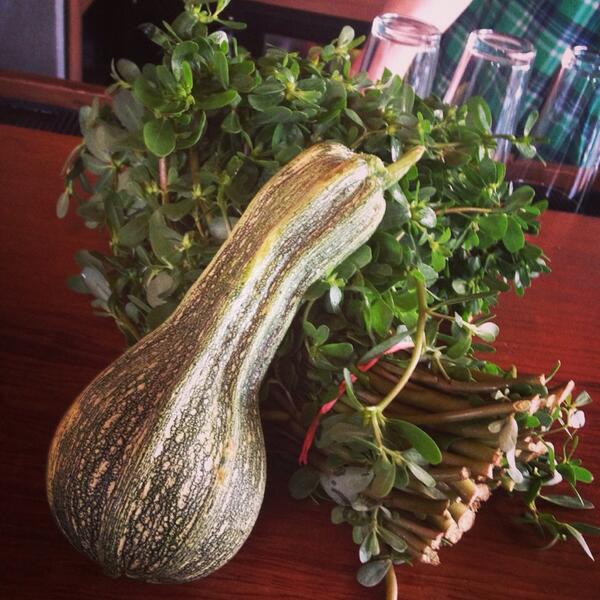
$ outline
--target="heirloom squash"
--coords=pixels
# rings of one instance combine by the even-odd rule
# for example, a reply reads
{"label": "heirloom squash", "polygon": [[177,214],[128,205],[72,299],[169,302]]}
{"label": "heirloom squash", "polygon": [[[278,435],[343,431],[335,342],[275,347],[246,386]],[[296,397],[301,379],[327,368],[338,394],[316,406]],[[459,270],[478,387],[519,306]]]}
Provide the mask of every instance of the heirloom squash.
{"label": "heirloom squash", "polygon": [[124,575],[156,582],[183,582],[207,575],[232,558],[252,530],[262,502],[265,484],[265,452],[258,407],[257,394],[262,378],[308,287],[365,242],[373,232],[386,210],[382,191],[388,178],[398,179],[422,154],[422,148],[415,149],[387,171],[377,158],[355,154],[340,144],[325,141],[304,151],[272,177],[256,195],[221,249],[169,319],[110,365],[79,395],[57,428],[48,457],[47,488],[49,503],[59,527],[76,548],[100,563],[110,576]]}

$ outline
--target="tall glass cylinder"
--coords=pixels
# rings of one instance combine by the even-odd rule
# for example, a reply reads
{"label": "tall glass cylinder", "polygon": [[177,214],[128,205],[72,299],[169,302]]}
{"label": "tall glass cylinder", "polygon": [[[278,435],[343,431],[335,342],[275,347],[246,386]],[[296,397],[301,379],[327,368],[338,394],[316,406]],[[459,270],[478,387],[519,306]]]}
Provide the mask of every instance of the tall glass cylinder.
{"label": "tall glass cylinder", "polygon": [[[444,98],[445,103],[460,105],[473,96],[481,96],[489,105],[492,117],[492,130],[498,134],[513,134],[519,117],[519,111],[529,78],[536,52],[532,44],[525,40],[486,29],[471,31],[467,43]],[[508,157],[510,146],[506,140],[499,140],[496,155],[497,160],[505,161]]]}
{"label": "tall glass cylinder", "polygon": [[400,75],[414,90],[419,97],[427,97],[431,92],[437,66],[441,33],[435,26],[393,13],[387,13],[374,18],[371,33],[366,44],[360,68],[368,73],[370,80],[379,80],[386,68],[394,74]]}
{"label": "tall glass cylinder", "polygon": [[532,131],[532,135],[544,139],[537,149],[545,165],[539,162],[523,161],[521,165],[521,179],[538,186],[549,199],[551,207],[578,212],[585,212],[600,215],[600,190],[592,190],[600,168],[600,54],[581,45],[566,50],[562,58],[560,70],[542,108],[538,122]]}

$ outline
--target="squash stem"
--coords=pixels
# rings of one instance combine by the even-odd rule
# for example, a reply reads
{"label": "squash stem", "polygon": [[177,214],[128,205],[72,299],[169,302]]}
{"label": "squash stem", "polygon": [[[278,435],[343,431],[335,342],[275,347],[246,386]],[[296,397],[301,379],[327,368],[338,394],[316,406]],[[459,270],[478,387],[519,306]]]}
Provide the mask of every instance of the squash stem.
{"label": "squash stem", "polygon": [[425,286],[421,281],[417,280],[416,285],[419,308],[419,315],[418,317],[414,348],[409,362],[401,377],[393,388],[387,394],[377,406],[379,411],[383,412],[386,408],[406,385],[417,366],[421,357],[425,343],[425,327],[428,315],[427,310],[427,303]]}
{"label": "squash stem", "polygon": [[387,189],[400,180],[409,170],[413,166],[420,160],[426,150],[425,146],[421,146],[419,145],[412,148],[396,161],[386,167],[386,173],[385,188]]}

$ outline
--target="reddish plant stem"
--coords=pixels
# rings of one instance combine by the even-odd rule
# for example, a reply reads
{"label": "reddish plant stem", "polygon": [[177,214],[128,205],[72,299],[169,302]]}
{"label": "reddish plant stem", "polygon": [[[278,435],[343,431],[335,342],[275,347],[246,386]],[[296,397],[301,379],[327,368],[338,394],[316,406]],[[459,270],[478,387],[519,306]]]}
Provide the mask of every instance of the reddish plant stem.
{"label": "reddish plant stem", "polygon": [[161,157],[158,162],[159,178],[159,184],[161,192],[161,201],[163,205],[167,204],[169,200],[168,193],[168,181],[167,158],[165,157]]}
{"label": "reddish plant stem", "polygon": [[398,600],[398,584],[396,575],[393,563],[389,569],[386,575],[386,600]]}

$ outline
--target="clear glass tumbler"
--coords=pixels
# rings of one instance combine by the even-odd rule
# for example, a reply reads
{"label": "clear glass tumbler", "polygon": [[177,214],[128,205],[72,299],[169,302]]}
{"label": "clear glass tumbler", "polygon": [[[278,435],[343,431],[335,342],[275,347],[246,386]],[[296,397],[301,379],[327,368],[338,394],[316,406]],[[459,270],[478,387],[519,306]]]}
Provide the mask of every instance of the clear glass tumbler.
{"label": "clear glass tumbler", "polygon": [[546,140],[537,146],[538,153],[545,163],[517,159],[514,170],[521,180],[536,186],[549,199],[551,207],[558,209],[600,215],[600,183],[594,191],[594,183],[600,170],[600,54],[581,45],[566,50],[562,58],[561,67],[542,108],[539,119],[531,134]]}
{"label": "clear glass tumbler", "polygon": [[426,97],[430,95],[437,67],[441,33],[435,26],[393,13],[384,13],[373,20],[371,33],[366,44],[359,70],[367,72],[371,80],[379,80],[386,68],[394,74],[400,75],[414,90],[419,97]]}
{"label": "clear glass tumbler", "polygon": [[[489,105],[492,117],[492,130],[498,134],[513,134],[518,120],[522,98],[527,86],[536,51],[531,43],[523,39],[503,34],[487,29],[481,29],[470,33],[464,50],[445,95],[444,102],[458,106],[473,96],[481,96]],[[505,140],[499,140],[495,156],[497,160],[504,161],[508,158],[510,144]]]}

